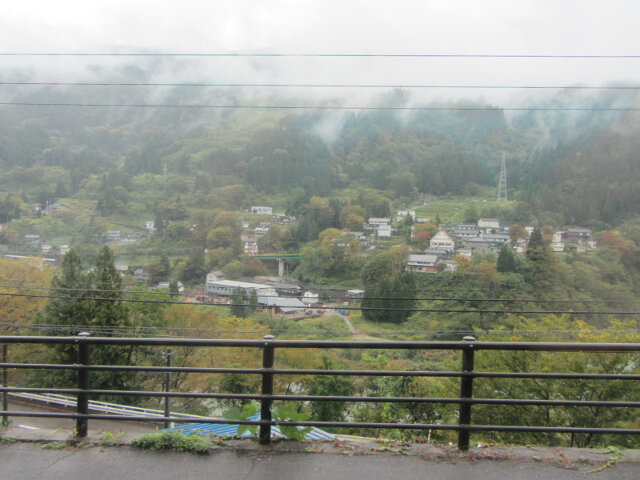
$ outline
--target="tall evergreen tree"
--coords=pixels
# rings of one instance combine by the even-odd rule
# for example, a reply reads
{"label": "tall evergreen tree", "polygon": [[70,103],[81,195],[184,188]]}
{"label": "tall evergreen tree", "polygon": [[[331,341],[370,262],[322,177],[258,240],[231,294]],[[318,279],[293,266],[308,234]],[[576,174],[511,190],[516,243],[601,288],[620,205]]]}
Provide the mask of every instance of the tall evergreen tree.
{"label": "tall evergreen tree", "polygon": [[505,245],[500,251],[497,260],[497,271],[502,273],[517,272],[517,260],[513,251],[509,246]]}
{"label": "tall evergreen tree", "polygon": [[[88,295],[89,281],[87,275],[83,272],[81,259],[74,249],[70,249],[63,257],[61,265],[61,273],[52,279],[51,285],[55,294],[48,301],[41,316],[42,322],[50,327],[49,334],[56,336],[76,335],[85,329],[91,312],[91,303],[85,299]],[[57,344],[51,346],[51,351],[56,363],[67,364],[73,364],[78,362],[77,347],[73,345]],[[73,384],[75,380],[75,373],[71,371],[62,371],[52,370],[46,377],[51,385],[68,386]]]}
{"label": "tall evergreen tree", "polygon": [[[80,258],[72,248],[62,260],[62,274],[53,278],[52,287],[61,289],[59,298],[51,298],[44,309],[44,322],[57,328],[52,333],[62,335],[76,334],[82,331],[92,331],[101,336],[121,335],[120,327],[130,326],[128,311],[122,301],[122,281],[115,267],[111,250],[105,246],[99,252],[93,272],[86,274],[82,270]],[[135,348],[110,345],[91,345],[90,350],[90,363],[96,365],[135,365]],[[130,389],[135,383],[135,372],[90,372],[90,387],[98,389]],[[77,363],[77,347],[73,345],[55,345],[52,351],[54,363],[69,364]],[[75,374],[71,372],[51,376],[51,382],[57,385],[73,385],[75,381]],[[112,396],[101,396],[106,400],[122,400]]]}
{"label": "tall evergreen tree", "polygon": [[528,270],[527,274],[529,283],[535,288],[535,291],[538,296],[546,296],[553,290],[555,283],[555,272],[554,263],[551,250],[542,237],[541,231],[536,227],[530,237],[525,254]]}
{"label": "tall evergreen tree", "polygon": [[244,289],[240,288],[236,288],[233,292],[231,298],[232,304],[230,312],[234,316],[240,318],[246,317],[246,310],[244,305],[246,298],[246,293]]}
{"label": "tall evergreen tree", "polygon": [[[124,303],[120,302],[122,298],[122,280],[115,267],[113,255],[109,247],[105,246],[100,250],[96,259],[95,267],[89,278],[91,282],[93,300],[91,312],[90,325],[98,330],[100,336],[121,336],[121,327],[130,327],[129,313]],[[95,345],[91,349],[91,363],[110,365],[130,365],[135,364],[135,355],[137,350],[131,346]],[[135,382],[135,374],[128,372],[101,372],[92,372],[90,381],[93,388],[102,389],[124,389],[131,388]],[[117,401],[117,397],[107,396],[101,396],[105,400]]]}

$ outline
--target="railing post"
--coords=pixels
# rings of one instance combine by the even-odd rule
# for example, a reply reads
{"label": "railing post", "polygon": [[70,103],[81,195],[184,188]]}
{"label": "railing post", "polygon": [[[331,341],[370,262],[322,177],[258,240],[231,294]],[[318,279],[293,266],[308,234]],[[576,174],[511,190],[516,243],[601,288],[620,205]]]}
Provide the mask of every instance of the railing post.
{"label": "railing post", "polygon": [[[462,353],[462,373],[472,372],[474,368],[474,345],[471,343],[463,348]],[[471,399],[473,392],[473,376],[462,376],[460,383],[460,395],[461,399]],[[471,423],[471,403],[461,403],[459,409],[459,426],[469,426]],[[470,434],[470,430],[461,428],[458,432],[458,449],[466,452],[469,448]],[[476,342],[475,338],[471,336],[466,336],[462,339],[466,342]]]}
{"label": "railing post", "polygon": [[[2,363],[8,363],[8,344],[3,344],[2,353]],[[4,388],[8,388],[8,371],[6,367],[3,367],[2,378],[3,378],[2,383]],[[8,392],[4,390],[2,403],[3,405],[3,412],[8,412]],[[6,427],[9,423],[7,415],[3,415],[2,425]]]}
{"label": "railing post", "polygon": [[[169,419],[170,415],[170,397],[165,395],[164,402],[164,417]],[[169,394],[171,385],[171,371],[167,371],[165,376],[165,380],[164,391]],[[172,353],[169,349],[166,352],[166,366],[171,368],[171,359]],[[172,427],[172,422],[164,420],[164,429]]]}
{"label": "railing post", "polygon": [[[271,342],[275,337],[272,335],[263,336],[265,341],[263,349],[263,369],[272,369],[274,364],[274,347]],[[261,395],[273,395],[273,373],[265,371],[262,375],[262,382]],[[259,444],[266,445],[270,443],[271,435],[271,424],[260,424],[259,440]],[[272,400],[268,399],[261,399],[261,421],[272,421],[271,408]]]}
{"label": "railing post", "polygon": [[[88,395],[82,391],[89,389],[89,372],[86,368],[82,368],[77,371],[77,387],[79,391],[77,399],[76,413],[80,415],[88,415]],[[86,332],[78,333],[79,338],[75,341],[78,343],[78,364],[82,366],[88,366],[90,357],[89,348],[89,344],[85,341],[90,334]],[[84,418],[76,418],[76,437],[86,437],[88,433],[88,419]]]}

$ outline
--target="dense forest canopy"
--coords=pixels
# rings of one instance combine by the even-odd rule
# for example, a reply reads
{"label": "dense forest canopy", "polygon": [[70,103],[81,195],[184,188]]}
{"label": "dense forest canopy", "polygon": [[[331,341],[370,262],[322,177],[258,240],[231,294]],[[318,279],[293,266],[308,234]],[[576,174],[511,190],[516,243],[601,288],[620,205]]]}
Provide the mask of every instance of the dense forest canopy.
{"label": "dense forest canopy", "polygon": [[[434,101],[417,102],[409,92],[398,90],[371,98],[372,105],[400,107],[422,105],[427,110],[299,111],[250,109],[106,107],[81,107],[77,104],[106,105],[259,105],[267,100],[250,97],[236,89],[216,90],[164,87],[153,90],[120,86],[28,86],[5,88],[1,99],[12,102],[72,104],[77,106],[4,105],[0,110],[0,161],[4,174],[0,179],[0,191],[44,204],[47,199],[101,192],[100,213],[117,210],[118,187],[130,192],[132,179],[163,174],[171,192],[181,194],[189,204],[205,201],[222,202],[225,209],[244,207],[261,196],[286,193],[301,188],[307,201],[314,195],[328,197],[338,191],[355,187],[375,189],[391,200],[408,203],[419,195],[473,195],[482,187],[495,187],[503,152],[508,161],[511,198],[526,202],[540,223],[614,226],[638,213],[638,112],[623,111],[636,102],[634,91],[579,93],[562,91],[526,105],[534,110],[508,112],[482,102],[458,101],[453,111]],[[114,68],[101,67],[99,74],[116,82],[144,82],[154,78],[154,67],[128,66]],[[242,184],[256,194],[229,200],[213,191]],[[262,93],[273,103],[331,104],[331,100],[285,99]],[[6,215],[15,216],[15,206],[6,198]],[[26,81],[31,75],[21,72]]]}

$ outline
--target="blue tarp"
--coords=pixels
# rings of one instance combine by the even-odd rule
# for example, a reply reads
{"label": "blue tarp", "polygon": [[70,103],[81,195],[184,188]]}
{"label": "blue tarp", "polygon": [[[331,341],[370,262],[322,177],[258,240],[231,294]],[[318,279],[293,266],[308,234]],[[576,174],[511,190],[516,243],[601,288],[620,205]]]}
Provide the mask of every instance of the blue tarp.
{"label": "blue tarp", "polygon": [[[175,427],[165,430],[172,431],[179,431],[185,434],[194,434],[224,436],[236,436],[239,424],[221,424],[199,423],[194,423]],[[337,439],[334,435],[320,429],[312,427],[311,431],[306,434],[306,439],[317,440],[333,440]],[[271,430],[271,438],[286,438],[281,432],[277,425],[272,425]],[[260,414],[258,413],[248,418],[248,420],[260,420]],[[249,431],[245,431],[241,436],[246,437],[254,436]],[[305,427],[297,427],[301,429]]]}

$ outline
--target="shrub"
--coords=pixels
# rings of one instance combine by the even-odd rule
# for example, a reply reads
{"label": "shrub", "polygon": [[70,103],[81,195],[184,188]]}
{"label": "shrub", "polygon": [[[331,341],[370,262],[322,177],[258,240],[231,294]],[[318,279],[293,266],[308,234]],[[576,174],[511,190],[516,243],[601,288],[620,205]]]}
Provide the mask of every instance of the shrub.
{"label": "shrub", "polygon": [[209,440],[197,434],[192,434],[186,435],[176,431],[162,431],[155,433],[142,435],[131,442],[133,446],[143,449],[154,450],[164,450],[168,449],[180,452],[188,452],[207,453],[211,445]]}

